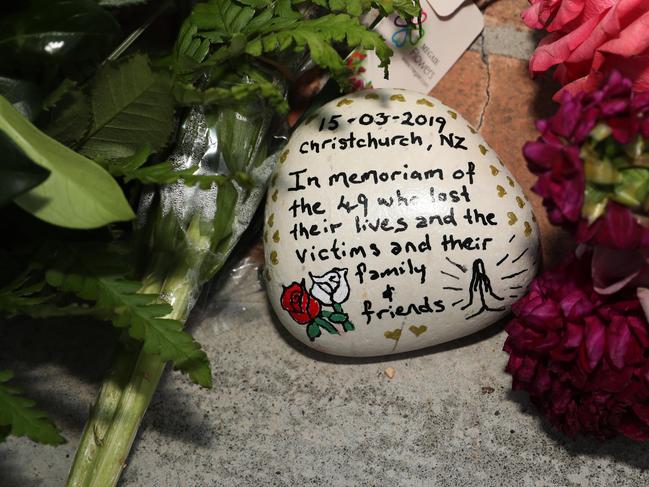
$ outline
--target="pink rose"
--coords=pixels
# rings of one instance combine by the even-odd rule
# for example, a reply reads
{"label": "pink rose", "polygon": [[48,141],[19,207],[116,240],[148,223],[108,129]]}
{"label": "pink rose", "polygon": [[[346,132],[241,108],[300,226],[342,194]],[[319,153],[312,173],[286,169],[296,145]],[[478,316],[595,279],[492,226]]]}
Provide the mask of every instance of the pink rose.
{"label": "pink rose", "polygon": [[615,0],[530,0],[531,6],[522,13],[522,17],[525,24],[529,27],[535,29],[543,29],[549,32],[562,31],[564,32],[571,31],[589,19],[607,9],[615,3]]}
{"label": "pink rose", "polygon": [[530,61],[530,71],[532,75],[543,72],[556,65],[554,76],[564,87],[554,98],[558,100],[562,90],[573,92],[596,90],[614,69],[632,80],[634,92],[649,91],[649,5],[648,0],[531,0],[532,5],[523,14],[524,23],[533,28],[542,28],[550,32],[540,43]]}

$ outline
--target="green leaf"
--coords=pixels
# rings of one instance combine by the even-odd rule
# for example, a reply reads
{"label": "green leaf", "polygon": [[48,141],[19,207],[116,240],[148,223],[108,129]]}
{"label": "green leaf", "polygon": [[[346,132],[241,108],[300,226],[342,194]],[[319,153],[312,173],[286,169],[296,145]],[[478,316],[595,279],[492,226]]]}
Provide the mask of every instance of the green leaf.
{"label": "green leaf", "polygon": [[35,441],[44,444],[57,445],[65,442],[64,438],[60,435],[56,427],[50,422],[45,413],[35,408],[35,401],[22,397],[22,390],[6,384],[13,376],[13,372],[3,369],[0,373],[0,441],[7,433],[17,437],[26,436]]}
{"label": "green leaf", "polygon": [[238,193],[232,182],[227,182],[220,186],[217,193],[217,207],[213,225],[213,232],[211,240],[211,247],[216,252],[222,252],[228,247],[228,243],[233,231],[233,223],[236,216],[236,207],[238,199]]}
{"label": "green leaf", "polygon": [[[77,254],[68,266],[60,264],[58,268],[49,270],[46,274],[46,281],[52,286],[67,292],[72,292],[82,299],[96,302],[96,308],[108,312],[115,327],[127,329],[130,336],[143,342],[143,348],[147,353],[160,355],[161,359],[172,361],[175,367],[187,373],[194,382],[205,387],[211,387],[211,374],[209,361],[205,353],[191,335],[183,330],[183,323],[178,320],[165,318],[172,310],[171,305],[162,301],[157,294],[141,293],[142,283],[125,279],[119,272],[113,273],[104,269],[100,271],[90,260],[101,258],[93,251],[87,256]],[[104,260],[110,260],[110,255]]]}
{"label": "green leaf", "polygon": [[0,171],[0,208],[18,196],[33,188],[44,181],[50,175],[49,171],[33,163],[9,138],[5,132],[0,131]]}
{"label": "green leaf", "polygon": [[51,172],[50,176],[41,184],[15,199],[16,203],[22,208],[48,223],[69,228],[96,228],[112,222],[130,220],[134,215],[117,182],[99,165],[66,147],[41,132],[27,120],[4,98],[0,96],[0,130],[33,162]]}
{"label": "green leaf", "polygon": [[389,15],[395,12],[400,18],[408,19],[419,16],[421,12],[420,3],[419,1],[407,0],[372,0],[372,6],[376,8],[385,15]]}
{"label": "green leaf", "polygon": [[61,100],[57,102],[52,110],[52,118],[45,130],[47,134],[65,145],[72,146],[81,140],[88,132],[92,122],[92,118],[89,99],[81,90],[73,90],[63,96]]}
{"label": "green leaf", "polygon": [[[332,72],[341,83],[345,83],[348,75],[345,62],[333,46],[339,43],[350,49],[374,50],[381,61],[381,66],[387,68],[392,51],[379,34],[370,30],[359,22],[358,12],[369,9],[369,3],[364,0],[345,2],[337,0],[322,0],[315,2],[334,10],[342,10],[350,13],[330,14],[305,20],[300,13],[291,7],[291,2],[286,0],[270,3],[260,1],[236,2],[225,0],[212,0],[197,6],[183,26],[176,47],[176,72],[182,81],[195,81],[211,67],[219,71],[210,73],[212,81],[217,79],[227,61],[234,60],[240,63],[244,53],[258,58],[267,54],[278,54],[288,50],[300,52],[308,49],[314,62]],[[285,74],[280,65],[279,72]],[[295,4],[305,3],[296,0]]]}
{"label": "green leaf", "polygon": [[186,169],[176,169],[171,162],[167,161],[161,163],[126,171],[122,173],[126,181],[137,180],[144,184],[157,184],[155,185],[169,184],[181,181],[188,186],[193,186],[197,185],[203,189],[207,189],[213,184],[222,184],[228,181],[228,177],[221,175],[205,175],[195,174],[199,166],[192,166]]}
{"label": "green leaf", "polygon": [[329,316],[329,320],[330,320],[335,323],[343,323],[348,320],[348,315],[347,315],[343,313],[333,313]]}
{"label": "green leaf", "polygon": [[93,123],[87,135],[77,147],[78,151],[90,157],[107,160],[131,156],[143,145],[148,145],[154,153],[167,144],[172,131],[173,107],[170,76],[163,72],[153,72],[147,56],[139,54],[116,63],[109,63],[100,69],[93,84],[91,100]]}
{"label": "green leaf", "polygon": [[320,318],[316,318],[314,321],[315,325],[316,324],[320,327],[325,330],[330,334],[340,335],[337,329],[330,323],[325,320]]}
{"label": "green leaf", "polygon": [[[266,52],[279,52],[291,49],[299,51],[308,48],[313,61],[320,66],[340,75],[346,72],[345,63],[331,44],[339,42],[344,43],[349,47],[375,51],[381,62],[379,66],[387,68],[392,51],[378,33],[369,30],[356,19],[344,14],[336,15],[327,15],[314,19],[291,22],[278,21],[270,23],[260,31],[262,35],[251,41],[246,46],[246,53],[255,56],[260,56]],[[218,52],[210,57],[218,56]]]}
{"label": "green leaf", "polygon": [[314,341],[317,337],[321,336],[321,332],[320,327],[316,322],[312,322],[307,325],[306,330],[308,338],[309,336],[310,341]]}
{"label": "green leaf", "polygon": [[33,69],[52,71],[57,69],[61,63],[76,63],[90,59],[100,59],[119,33],[119,26],[113,17],[93,0],[33,0],[29,2],[22,2],[22,7],[14,14],[5,16],[0,22],[0,64],[6,72],[10,72],[18,66],[28,66]]}
{"label": "green leaf", "polygon": [[167,161],[152,165],[144,166],[152,152],[146,145],[138,149],[135,154],[129,157],[112,160],[104,163],[104,167],[114,176],[124,178],[126,182],[137,180],[144,184],[154,184],[158,185],[175,183],[182,180],[186,185],[191,186],[197,185],[205,190],[215,184],[220,184],[228,180],[228,176],[217,174],[213,175],[195,174],[199,168],[195,165],[185,169],[177,169],[171,161]]}
{"label": "green leaf", "polygon": [[235,107],[249,101],[256,101],[260,97],[264,98],[282,114],[287,113],[289,107],[284,95],[284,90],[278,85],[266,80],[256,79],[249,82],[232,84],[230,83],[201,90],[190,84],[175,85],[174,94],[178,103],[182,105],[217,105],[221,107]]}
{"label": "green leaf", "polygon": [[359,16],[369,11],[371,6],[370,0],[313,0],[312,3],[328,9],[332,12],[343,12],[355,16]]}
{"label": "green leaf", "polygon": [[255,14],[255,9],[241,5],[229,0],[211,0],[208,2],[198,4],[193,10],[189,18],[190,23],[198,28],[203,30],[207,29],[211,33],[209,34],[211,42],[222,42],[243,31],[250,22]]}
{"label": "green leaf", "polygon": [[31,268],[23,273],[1,288],[0,289],[0,311],[7,315],[26,314],[35,309],[44,303],[50,300],[52,296],[38,294],[42,289],[45,283],[41,280],[34,283],[29,284]]}

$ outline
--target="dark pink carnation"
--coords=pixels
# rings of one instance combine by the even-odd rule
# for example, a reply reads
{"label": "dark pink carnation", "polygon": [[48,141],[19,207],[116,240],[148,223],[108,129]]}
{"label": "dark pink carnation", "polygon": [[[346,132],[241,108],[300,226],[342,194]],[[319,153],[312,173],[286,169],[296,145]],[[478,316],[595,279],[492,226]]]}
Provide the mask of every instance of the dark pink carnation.
{"label": "dark pink carnation", "polygon": [[504,348],[510,355],[507,370],[513,377],[513,389],[527,391],[532,401],[553,425],[567,435],[586,434],[602,439],[620,434],[636,440],[649,440],[649,327],[639,302],[634,294],[620,293],[614,296],[602,296],[595,292],[590,277],[590,256],[586,255],[580,259],[572,258],[555,270],[547,271],[533,282],[528,293],[513,306],[514,317],[506,328],[508,335]]}
{"label": "dark pink carnation", "polygon": [[649,245],[649,226],[643,221],[643,211],[610,201],[606,205],[606,212],[590,224],[583,216],[583,209],[587,184],[581,150],[590,140],[591,134],[596,125],[610,128],[610,136],[620,145],[633,141],[638,135],[649,136],[649,93],[638,94],[632,92],[630,81],[615,71],[602,88],[591,93],[563,94],[559,108],[552,117],[536,122],[541,135],[536,141],[526,143],[523,150],[529,169],[539,178],[532,189],[542,197],[550,221],[573,232],[579,242],[599,244],[621,249],[632,249]]}

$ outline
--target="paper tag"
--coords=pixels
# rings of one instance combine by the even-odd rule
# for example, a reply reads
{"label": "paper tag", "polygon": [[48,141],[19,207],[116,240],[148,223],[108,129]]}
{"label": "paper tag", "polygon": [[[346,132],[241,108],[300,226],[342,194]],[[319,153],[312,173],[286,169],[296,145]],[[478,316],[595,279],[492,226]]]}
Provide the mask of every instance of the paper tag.
{"label": "paper tag", "polygon": [[449,16],[455,12],[466,0],[426,0],[439,16],[445,17]]}
{"label": "paper tag", "polygon": [[[425,93],[429,92],[452,66],[480,33],[485,25],[483,15],[473,2],[465,2],[459,9],[451,10],[452,16],[442,16],[425,0],[422,4],[422,18],[423,37],[417,42],[419,32],[415,25],[409,25],[397,16],[393,15],[381,21],[374,29],[383,36],[394,51],[390,66],[390,79],[384,79],[383,69],[378,67],[379,61],[373,52],[369,52],[363,64],[365,72],[356,75],[352,81],[362,81],[366,84],[371,82],[373,87],[378,88],[388,87],[409,89]],[[457,0],[436,2],[444,5],[444,12],[448,11]]]}

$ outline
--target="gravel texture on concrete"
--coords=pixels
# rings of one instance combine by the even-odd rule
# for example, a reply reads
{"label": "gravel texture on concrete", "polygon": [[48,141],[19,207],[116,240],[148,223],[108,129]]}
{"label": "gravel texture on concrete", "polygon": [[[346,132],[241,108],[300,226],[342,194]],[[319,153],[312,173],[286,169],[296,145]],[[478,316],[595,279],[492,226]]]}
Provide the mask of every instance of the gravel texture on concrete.
{"label": "gravel texture on concrete", "polygon": [[[257,278],[258,260],[250,259],[236,267],[199,302],[200,312],[193,315],[194,333],[213,361],[215,378],[213,390],[199,390],[178,373],[167,373],[146,416],[120,485],[153,487],[256,486],[568,486],[646,485],[649,481],[649,446],[620,439],[602,444],[589,440],[568,440],[553,432],[535,413],[524,395],[510,393],[510,378],[503,371],[507,356],[501,350],[505,336],[501,324],[460,340],[415,353],[376,360],[327,357],[311,351],[286,334],[273,317]],[[83,323],[16,322],[3,326],[1,354],[17,372],[17,378],[62,427],[69,443],[57,448],[35,445],[23,439],[11,439],[0,447],[0,485],[7,487],[62,486],[103,368],[107,366],[115,337],[109,326]],[[389,380],[384,371],[390,366],[396,374]]]}

